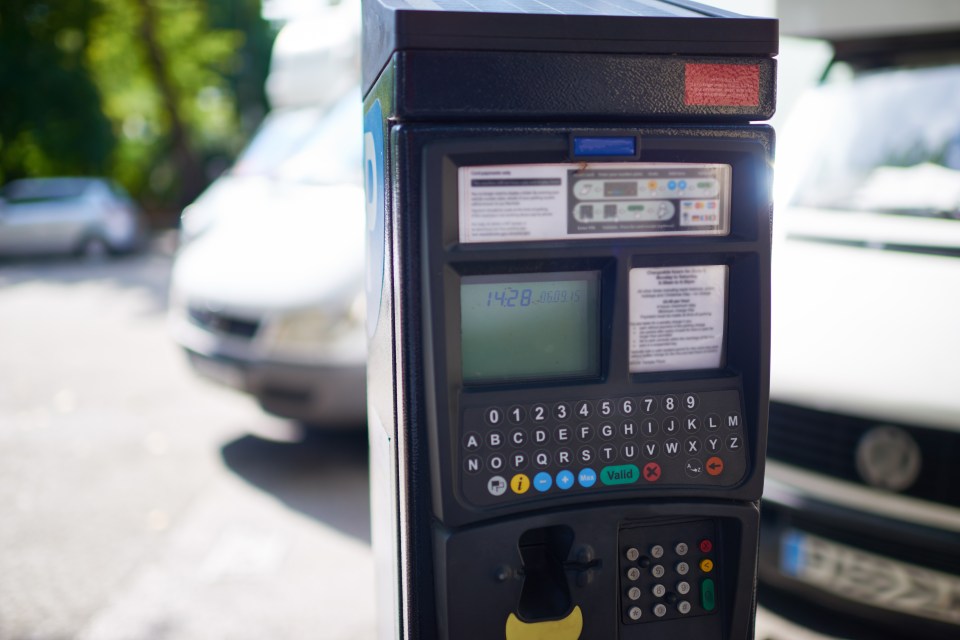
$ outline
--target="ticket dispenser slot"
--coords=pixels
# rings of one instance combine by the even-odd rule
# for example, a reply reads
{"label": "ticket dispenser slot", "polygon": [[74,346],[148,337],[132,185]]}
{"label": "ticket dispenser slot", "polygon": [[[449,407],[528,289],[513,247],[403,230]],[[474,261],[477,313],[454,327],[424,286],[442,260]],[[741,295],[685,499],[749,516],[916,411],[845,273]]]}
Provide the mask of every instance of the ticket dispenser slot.
{"label": "ticket dispenser slot", "polygon": [[749,122],[771,116],[777,22],[741,17],[676,0],[623,0],[578,15],[569,3],[514,1],[490,13],[462,1],[364,0],[366,174],[369,246],[368,301],[371,484],[381,638],[475,640],[670,640],[745,640],[752,637],[768,394],[771,128]]}

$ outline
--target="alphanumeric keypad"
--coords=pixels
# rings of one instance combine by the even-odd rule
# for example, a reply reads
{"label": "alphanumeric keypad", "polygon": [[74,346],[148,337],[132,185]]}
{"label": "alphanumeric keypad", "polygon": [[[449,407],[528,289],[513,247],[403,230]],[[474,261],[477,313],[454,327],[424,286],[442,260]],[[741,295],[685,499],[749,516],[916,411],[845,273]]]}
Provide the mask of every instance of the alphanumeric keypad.
{"label": "alphanumeric keypad", "polygon": [[520,500],[600,491],[653,489],[670,486],[732,486],[740,482],[747,472],[746,433],[738,390],[722,390],[622,397],[585,398],[512,404],[481,404],[465,407],[459,435],[459,460],[463,492],[468,501],[481,506],[498,504],[505,500]]}

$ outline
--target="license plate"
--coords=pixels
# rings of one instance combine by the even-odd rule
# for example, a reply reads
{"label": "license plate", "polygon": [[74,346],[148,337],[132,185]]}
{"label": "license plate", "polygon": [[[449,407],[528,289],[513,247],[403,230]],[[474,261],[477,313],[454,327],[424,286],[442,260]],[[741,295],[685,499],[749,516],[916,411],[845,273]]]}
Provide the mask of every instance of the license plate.
{"label": "license plate", "polygon": [[884,609],[949,623],[960,624],[960,577],[904,563],[833,542],[819,537],[795,530],[787,530],[781,540],[781,570],[789,576],[845,599]]}
{"label": "license plate", "polygon": [[194,357],[192,363],[196,370],[203,376],[219,383],[233,388],[244,389],[244,377],[243,370],[239,367],[231,364],[210,360],[204,358]]}

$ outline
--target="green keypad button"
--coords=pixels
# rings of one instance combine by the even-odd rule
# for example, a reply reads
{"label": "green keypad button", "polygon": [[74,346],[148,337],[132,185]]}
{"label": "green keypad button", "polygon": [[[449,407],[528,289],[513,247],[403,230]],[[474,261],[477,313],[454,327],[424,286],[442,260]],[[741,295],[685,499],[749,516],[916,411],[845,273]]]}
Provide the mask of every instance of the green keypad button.
{"label": "green keypad button", "polygon": [[709,578],[705,578],[701,584],[701,605],[703,609],[709,612],[713,611],[716,605],[715,592],[715,585],[713,580]]}
{"label": "green keypad button", "polygon": [[637,482],[639,478],[639,469],[634,465],[621,465],[604,467],[600,473],[601,480],[603,484],[608,486],[630,484]]}

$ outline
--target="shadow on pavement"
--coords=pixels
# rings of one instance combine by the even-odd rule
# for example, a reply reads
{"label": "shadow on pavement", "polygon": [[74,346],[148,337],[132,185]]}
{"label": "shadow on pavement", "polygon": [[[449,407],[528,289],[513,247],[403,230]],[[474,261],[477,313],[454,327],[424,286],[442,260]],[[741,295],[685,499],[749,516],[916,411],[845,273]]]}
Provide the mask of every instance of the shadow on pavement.
{"label": "shadow on pavement", "polygon": [[274,496],[288,506],[318,521],[369,544],[371,539],[370,531],[368,463],[368,446],[365,429],[354,432],[328,432],[306,429],[302,440],[297,442],[281,442],[249,434],[222,446],[221,455],[228,468],[252,485]]}

